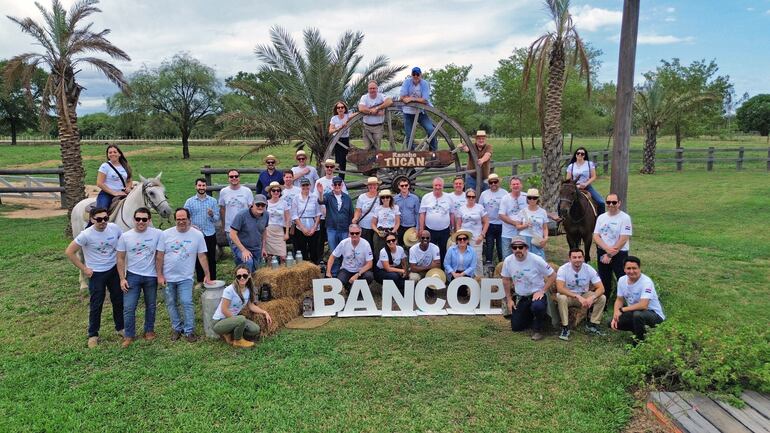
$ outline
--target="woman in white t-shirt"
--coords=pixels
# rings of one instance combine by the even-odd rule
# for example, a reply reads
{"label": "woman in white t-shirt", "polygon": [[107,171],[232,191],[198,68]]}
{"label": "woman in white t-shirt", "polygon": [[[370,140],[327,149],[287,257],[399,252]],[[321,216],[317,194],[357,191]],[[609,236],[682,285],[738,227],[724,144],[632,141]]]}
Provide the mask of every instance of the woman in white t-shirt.
{"label": "woman in white t-shirt", "polygon": [[233,283],[225,288],[218,306],[212,318],[214,332],[222,336],[225,341],[235,347],[246,348],[254,346],[253,342],[244,338],[244,336],[253,339],[259,336],[260,326],[239,313],[246,307],[251,313],[264,314],[268,327],[272,324],[272,319],[269,313],[256,305],[254,289],[249,268],[245,265],[238,265],[235,269]]}
{"label": "woman in white t-shirt", "polygon": [[478,258],[477,262],[475,275],[479,276],[483,276],[483,254],[483,242],[489,226],[489,219],[486,211],[483,206],[476,203],[476,190],[469,188],[465,193],[466,203],[458,208],[455,217],[455,226],[458,231],[462,229],[468,231],[473,235],[468,245],[473,248]]}
{"label": "woman in white t-shirt", "polygon": [[268,223],[264,236],[264,246],[263,250],[267,256],[267,261],[271,260],[271,256],[278,256],[280,262],[284,264],[287,252],[286,242],[289,238],[290,218],[290,210],[285,200],[281,198],[281,194],[283,186],[274,181],[269,184],[268,189],[270,196],[267,207]]}
{"label": "woman in white t-shirt", "polygon": [[388,233],[397,233],[400,223],[400,213],[399,206],[394,203],[392,193],[388,188],[379,192],[379,204],[375,206],[371,220],[371,227],[374,231],[372,247],[373,251],[378,251],[386,246],[385,237]]}
{"label": "woman in white t-shirt", "polygon": [[605,212],[605,203],[603,198],[599,192],[594,188],[592,184],[597,178],[595,164],[591,161],[587,150],[582,146],[577,148],[566,170],[566,179],[575,182],[579,189],[588,191],[597,205],[598,216]]}
{"label": "woman in white t-shirt", "polygon": [[527,190],[527,208],[522,209],[517,216],[513,219],[519,232],[519,235],[525,238],[529,245],[529,252],[536,254],[545,259],[544,249],[548,239],[548,215],[544,209],[539,206],[539,191],[533,187]]}
{"label": "woman in white t-shirt", "polygon": [[128,162],[123,153],[117,145],[107,145],[106,154],[108,161],[101,164],[98,170],[96,184],[100,191],[97,197],[96,204],[96,208],[100,208],[109,209],[109,208],[114,197],[126,197],[132,188],[132,171]]}
{"label": "woman in white t-shirt", "polygon": [[350,133],[349,129],[345,129],[350,119],[349,110],[347,104],[343,101],[339,100],[334,105],[334,115],[330,118],[328,134],[334,134],[344,129],[344,131],[342,131],[334,150],[335,157],[335,161],[338,165],[341,171],[340,175],[344,180],[344,176],[346,169],[346,157],[350,146],[349,137]]}
{"label": "woman in white t-shirt", "polygon": [[383,280],[393,280],[403,295],[404,289],[404,282],[407,277],[407,272],[406,267],[407,261],[405,253],[403,248],[397,244],[397,237],[395,233],[388,233],[385,239],[386,246],[380,250],[375,271],[375,280],[382,284]]}

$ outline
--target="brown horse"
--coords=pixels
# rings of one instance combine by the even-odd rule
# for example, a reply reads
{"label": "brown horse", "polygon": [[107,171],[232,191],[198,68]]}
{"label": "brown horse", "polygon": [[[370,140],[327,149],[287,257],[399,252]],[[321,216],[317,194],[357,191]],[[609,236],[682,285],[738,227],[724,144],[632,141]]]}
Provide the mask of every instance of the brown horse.
{"label": "brown horse", "polygon": [[579,248],[582,239],[586,263],[590,262],[590,251],[593,233],[596,222],[596,216],[593,207],[588,198],[579,190],[574,182],[566,179],[562,184],[560,189],[559,196],[558,214],[563,219],[563,223],[570,249],[575,248]]}

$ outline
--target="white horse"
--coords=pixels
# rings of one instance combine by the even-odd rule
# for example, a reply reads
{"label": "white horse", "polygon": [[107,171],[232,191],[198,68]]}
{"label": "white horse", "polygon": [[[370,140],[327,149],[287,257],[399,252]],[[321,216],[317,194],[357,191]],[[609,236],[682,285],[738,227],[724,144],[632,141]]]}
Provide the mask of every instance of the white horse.
{"label": "white horse", "polygon": [[[143,207],[156,211],[163,219],[169,219],[173,212],[166,197],[165,188],[160,180],[162,172],[154,178],[147,179],[141,176],[141,183],[134,182],[134,186],[125,199],[121,200],[110,216],[110,221],[116,223],[124,232],[134,228],[133,216],[136,209]],[[96,201],[95,196],[83,200],[76,204],[71,213],[71,226],[74,239],[85,228],[89,220],[88,210]],[[81,289],[88,289],[88,279],[81,271],[80,276],[80,283]]]}

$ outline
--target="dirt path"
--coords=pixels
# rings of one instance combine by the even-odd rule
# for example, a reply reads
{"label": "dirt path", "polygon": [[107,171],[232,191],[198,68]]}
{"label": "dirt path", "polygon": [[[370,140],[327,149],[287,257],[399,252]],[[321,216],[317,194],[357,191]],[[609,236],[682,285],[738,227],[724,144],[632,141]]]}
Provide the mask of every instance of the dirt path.
{"label": "dirt path", "polygon": [[[14,165],[7,167],[10,168],[30,169],[39,168],[49,168],[61,165],[61,160],[48,160],[39,162],[24,164]],[[149,148],[125,151],[124,154],[128,157],[132,156],[158,152],[167,149],[167,147],[153,147]],[[104,156],[84,156],[83,161],[99,160],[104,159]]]}
{"label": "dirt path", "polygon": [[[25,206],[24,208],[3,213],[1,215],[6,218],[17,219],[39,219],[61,216],[67,214],[67,209],[60,209],[60,200],[56,199],[33,199],[21,197],[7,196],[2,196],[2,204],[9,204]],[[98,188],[94,185],[86,185],[86,193],[88,197],[95,197],[98,193]]]}

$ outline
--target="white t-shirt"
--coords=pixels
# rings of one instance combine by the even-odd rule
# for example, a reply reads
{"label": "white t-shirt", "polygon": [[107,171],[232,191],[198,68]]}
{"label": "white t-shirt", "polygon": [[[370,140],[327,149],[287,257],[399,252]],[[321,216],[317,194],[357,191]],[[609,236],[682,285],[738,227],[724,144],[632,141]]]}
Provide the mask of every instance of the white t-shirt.
{"label": "white t-shirt", "polygon": [[291,213],[291,217],[292,221],[299,218],[303,226],[310,228],[314,225],[316,216],[320,216],[322,207],[318,203],[318,197],[314,194],[309,194],[307,199],[304,199],[301,194],[296,196]]}
{"label": "white t-shirt", "polygon": [[230,302],[229,311],[234,316],[238,315],[246,304],[248,303],[250,296],[250,291],[248,288],[244,288],[243,297],[243,301],[239,296],[233,284],[231,284],[224,289],[220,302],[213,316],[212,320],[221,320],[227,318],[221,311],[223,300],[227,298]]}
{"label": "white t-shirt", "polygon": [[[294,175],[294,184],[298,184],[303,177],[309,179],[311,185],[314,185],[319,178],[316,168],[312,166],[307,165],[301,169],[299,166],[292,167],[292,171]],[[308,168],[311,170],[307,174],[303,176],[299,176],[300,171],[304,170],[304,168]]]}
{"label": "white t-shirt", "polygon": [[[396,252],[392,253],[393,265],[391,266],[397,267],[401,267],[401,261],[406,258],[404,250],[401,246],[396,246]],[[386,250],[388,247],[386,246],[380,250],[379,254],[379,258],[377,262],[377,267],[381,269],[385,269],[383,263],[388,262],[388,258]]]}
{"label": "white t-shirt", "polygon": [[500,225],[502,222],[499,217],[499,210],[502,201],[508,192],[502,188],[499,188],[495,193],[490,189],[486,190],[481,193],[479,202],[485,209],[489,217],[489,223]]}
{"label": "white t-shirt", "polygon": [[362,193],[356,200],[356,208],[361,210],[361,218],[358,222],[358,225],[362,228],[371,230],[371,220],[374,215],[375,209],[378,204],[378,196],[376,195],[372,198],[368,197],[366,193]]}
{"label": "white t-shirt", "polygon": [[82,248],[86,266],[96,272],[104,272],[109,270],[116,265],[117,256],[116,251],[119,239],[122,235],[122,231],[115,223],[108,223],[104,231],[99,232],[92,226],[80,232],[74,241]]}
{"label": "white t-shirt", "polygon": [[267,205],[268,221],[268,225],[274,225],[278,226],[285,227],[284,212],[285,211],[289,210],[286,203],[282,197],[281,199],[274,203],[268,200]]}
{"label": "white t-shirt", "polygon": [[597,272],[589,264],[585,263],[581,266],[580,270],[576,272],[572,266],[568,261],[557,270],[557,281],[561,281],[564,282],[567,289],[574,293],[579,294],[586,293],[589,289],[589,283],[598,284],[602,281],[601,280]]}
{"label": "white t-shirt", "polygon": [[377,227],[391,228],[395,227],[395,220],[396,216],[400,216],[399,206],[394,204],[392,208],[382,206],[377,204],[372,212],[377,219]]}
{"label": "white t-shirt", "polygon": [[[632,225],[630,216],[622,211],[618,211],[618,215],[612,216],[607,212],[598,217],[595,225],[594,232],[599,234],[606,245],[613,246],[618,241],[621,235],[632,236]],[[628,252],[630,244],[630,238],[620,250]]]}
{"label": "white t-shirt", "polygon": [[286,209],[291,209],[295,200],[297,196],[301,194],[301,188],[297,186],[294,186],[290,189],[286,188],[282,189],[281,198],[286,204]]}
{"label": "white t-shirt", "polygon": [[501,272],[502,277],[512,278],[515,291],[518,296],[528,296],[543,289],[545,285],[545,278],[554,273],[553,269],[540,256],[528,252],[524,261],[518,261],[513,254],[506,258]]}
{"label": "white t-shirt", "polygon": [[452,200],[449,194],[444,193],[438,198],[431,192],[422,197],[420,208],[420,213],[425,213],[425,227],[434,230],[443,230],[449,227],[450,223],[450,215],[452,207]]}
{"label": "white t-shirt", "polygon": [[514,220],[521,222],[530,222],[531,226],[519,232],[521,236],[537,237],[543,238],[543,227],[547,225],[548,219],[547,213],[543,208],[539,207],[534,212],[525,207],[520,211],[518,217]]}
{"label": "white t-shirt", "polygon": [[[370,98],[368,93],[362,95],[359,101],[359,105],[363,105],[368,108],[371,108],[379,105],[383,103],[385,99],[383,95],[378,92],[375,98]],[[370,115],[365,115],[363,118],[363,122],[370,125],[382,124],[384,121],[384,114],[380,116]]]}
{"label": "white t-shirt", "polygon": [[461,229],[470,231],[473,235],[474,238],[478,237],[481,233],[483,226],[482,220],[484,216],[488,216],[486,211],[480,204],[476,204],[470,209],[466,204],[459,209],[457,216],[460,216],[462,221]]}
{"label": "white t-shirt", "polygon": [[628,277],[624,275],[617,282],[617,296],[625,299],[627,305],[632,305],[637,303],[642,299],[649,299],[648,309],[656,313],[660,318],[665,320],[665,316],[653,282],[647,275],[641,274],[639,279],[633,284],[629,284]]}
{"label": "white t-shirt", "polygon": [[152,277],[157,276],[155,265],[155,254],[157,249],[157,245],[161,237],[162,231],[153,227],[147,227],[144,232],[137,232],[136,229],[132,229],[122,235],[119,240],[117,246],[117,251],[126,252],[126,267],[127,271],[137,275]]}
{"label": "white t-shirt", "polygon": [[342,258],[342,263],[341,268],[351,272],[357,272],[365,265],[367,261],[373,260],[373,255],[370,244],[364,239],[360,239],[358,245],[354,247],[350,238],[346,238],[338,244],[332,253],[336,259]]}
{"label": "white t-shirt", "polygon": [[440,250],[438,246],[432,243],[428,243],[428,248],[424,251],[421,249],[419,244],[413,245],[409,251],[409,263],[424,267],[425,266],[429,266],[433,261],[440,260]]}
{"label": "white t-shirt", "polygon": [[[346,112],[341,120],[338,115],[334,115],[330,120],[330,124],[335,126],[333,127],[338,128],[343,126],[349,119],[349,114]],[[346,129],[341,133],[340,137],[345,138],[349,137],[350,129]]]}
{"label": "white t-shirt", "polygon": [[[119,177],[106,161],[99,166],[98,172],[105,174],[105,185],[110,189],[114,191],[122,191],[125,187]],[[121,165],[116,165],[112,164],[122,176],[124,181],[128,183],[128,175],[126,169]]]}
{"label": "white t-shirt", "polygon": [[583,183],[587,182],[590,177],[590,170],[595,168],[595,164],[591,161],[585,161],[583,164],[579,165],[575,162],[568,165],[566,171],[566,172],[571,174],[572,180],[577,183]]}
{"label": "white t-shirt", "polygon": [[181,233],[174,227],[164,230],[157,246],[157,251],[164,252],[163,272],[165,279],[169,282],[178,282],[191,279],[194,273],[197,254],[207,252],[207,248],[202,232],[194,228],[190,228],[187,232]]}
{"label": "white t-shirt", "polygon": [[464,193],[458,195],[453,192],[450,194],[448,194],[452,201],[452,207],[451,212],[455,217],[459,215],[458,214],[459,209],[467,204],[467,199]]}
{"label": "white t-shirt", "polygon": [[[513,198],[509,192],[503,199],[500,205],[499,214],[497,215],[503,214],[516,221],[521,210],[527,208],[526,198],[526,194],[520,193],[517,198]],[[502,237],[511,238],[519,234],[515,226],[502,221]]]}
{"label": "white t-shirt", "polygon": [[220,191],[218,203],[220,207],[224,207],[225,211],[224,228],[225,232],[229,233],[231,224],[236,214],[242,210],[246,209],[254,202],[254,198],[250,189],[244,185],[240,185],[239,189],[233,189],[229,186],[224,188]]}

